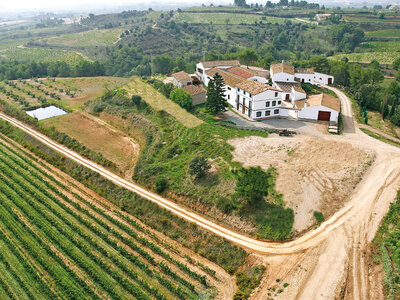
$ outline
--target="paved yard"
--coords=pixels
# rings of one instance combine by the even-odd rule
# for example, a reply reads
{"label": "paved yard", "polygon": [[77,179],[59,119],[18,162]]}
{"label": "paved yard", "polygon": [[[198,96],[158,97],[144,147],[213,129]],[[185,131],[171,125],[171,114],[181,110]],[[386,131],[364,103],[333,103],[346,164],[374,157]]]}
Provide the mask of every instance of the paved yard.
{"label": "paved yard", "polygon": [[251,121],[242,117],[236,113],[229,110],[223,114],[223,119],[227,121],[231,121],[240,126],[245,126],[262,127],[274,129],[287,129],[301,133],[311,135],[315,135],[319,136],[327,133],[326,124],[317,123],[288,119],[271,119],[260,121]]}

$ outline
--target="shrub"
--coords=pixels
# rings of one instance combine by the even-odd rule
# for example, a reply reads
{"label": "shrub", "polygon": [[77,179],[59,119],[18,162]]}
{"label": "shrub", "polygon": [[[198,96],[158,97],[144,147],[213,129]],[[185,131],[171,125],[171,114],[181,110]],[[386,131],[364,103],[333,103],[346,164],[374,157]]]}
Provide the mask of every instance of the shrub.
{"label": "shrub", "polygon": [[322,223],[325,219],[322,213],[318,211],[314,211],[314,213],[313,214],[318,224]]}
{"label": "shrub", "polygon": [[192,108],[192,100],[191,96],[187,92],[182,89],[177,88],[179,89],[174,89],[170,94],[170,96],[171,100],[178,104],[183,108],[187,110],[191,110]]}
{"label": "shrub", "polygon": [[166,178],[164,177],[158,177],[156,181],[155,182],[155,190],[157,193],[161,193],[167,188],[168,182]]}
{"label": "shrub", "polygon": [[208,163],[207,159],[201,156],[197,156],[190,161],[189,166],[189,174],[193,176],[197,179],[201,178],[205,176],[207,172],[211,167]]}
{"label": "shrub", "polygon": [[251,167],[248,169],[243,168],[237,172],[237,176],[236,193],[241,197],[247,201],[248,203],[253,204],[263,199],[263,197],[268,195],[270,187],[273,185],[274,178],[271,173],[273,169],[270,169],[266,172],[259,167]]}

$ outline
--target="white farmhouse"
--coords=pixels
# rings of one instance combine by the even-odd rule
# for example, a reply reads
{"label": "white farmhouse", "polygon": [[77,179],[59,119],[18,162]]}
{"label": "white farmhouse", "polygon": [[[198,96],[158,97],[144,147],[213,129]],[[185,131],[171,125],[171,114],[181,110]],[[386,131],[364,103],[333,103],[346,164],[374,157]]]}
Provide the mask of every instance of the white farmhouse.
{"label": "white farmhouse", "polygon": [[273,82],[295,82],[295,71],[294,67],[290,65],[283,62],[281,63],[275,64],[271,64],[270,69],[270,75],[272,79]]}
{"label": "white farmhouse", "polygon": [[282,101],[281,98],[281,91],[275,88],[260,82],[248,80],[246,80],[237,84],[236,88],[237,94],[236,104],[235,108],[240,112],[253,119],[262,119],[280,116],[280,109]]}
{"label": "white farmhouse", "polygon": [[315,72],[314,77],[315,84],[316,83],[321,83],[327,85],[333,84],[334,80],[334,78],[333,76],[321,73]]}
{"label": "white farmhouse", "polygon": [[304,107],[299,107],[298,116],[297,114],[298,119],[310,120],[319,121],[328,121],[337,123],[340,109],[340,100],[330,95],[325,94],[321,94],[308,96],[310,97],[302,103]]}
{"label": "white farmhouse", "polygon": [[173,85],[179,88],[183,88],[185,86],[190,85],[193,83],[193,79],[187,73],[183,71],[179,71],[181,72],[174,73],[173,76]]}
{"label": "white farmhouse", "polygon": [[209,82],[215,75],[217,73],[221,76],[225,84],[225,97],[228,103],[234,107],[236,107],[236,85],[241,82],[246,80],[236,75],[223,70],[223,69],[214,68],[212,69],[211,69],[206,72],[205,81],[203,81],[206,86],[208,86]]}
{"label": "white farmhouse", "polygon": [[295,71],[295,79],[299,80],[300,82],[305,83],[315,84],[314,79],[315,81],[315,73],[313,69],[311,68],[296,68]]}
{"label": "white farmhouse", "polygon": [[201,62],[196,65],[196,74],[203,83],[205,83],[207,71],[213,68],[216,68],[224,70],[234,67],[239,67],[240,65],[239,61],[237,60],[224,60],[220,61],[209,61]]}
{"label": "white farmhouse", "polygon": [[301,100],[306,98],[306,93],[302,88],[300,83],[298,82],[275,82],[274,81],[273,86],[283,92],[281,93],[282,97],[282,100],[290,101],[294,104],[294,101]]}

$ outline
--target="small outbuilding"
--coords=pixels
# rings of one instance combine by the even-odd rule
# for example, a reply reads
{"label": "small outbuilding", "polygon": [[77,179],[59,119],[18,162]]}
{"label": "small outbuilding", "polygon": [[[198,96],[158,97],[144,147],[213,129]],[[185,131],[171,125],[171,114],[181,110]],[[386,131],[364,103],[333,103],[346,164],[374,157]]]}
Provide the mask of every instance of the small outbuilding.
{"label": "small outbuilding", "polygon": [[171,76],[173,76],[173,85],[179,88],[181,88],[185,86],[190,85],[192,84],[193,80],[186,72],[182,71],[175,73]]}
{"label": "small outbuilding", "polygon": [[204,88],[200,85],[188,85],[181,88],[188,93],[192,98],[192,105],[194,106],[200,104],[205,103],[206,99],[206,92]]}
{"label": "small outbuilding", "polygon": [[323,94],[312,95],[304,102],[304,106],[298,111],[298,119],[310,120],[321,121],[328,121],[332,122],[337,123],[340,110],[340,100],[333,96],[321,93]]}

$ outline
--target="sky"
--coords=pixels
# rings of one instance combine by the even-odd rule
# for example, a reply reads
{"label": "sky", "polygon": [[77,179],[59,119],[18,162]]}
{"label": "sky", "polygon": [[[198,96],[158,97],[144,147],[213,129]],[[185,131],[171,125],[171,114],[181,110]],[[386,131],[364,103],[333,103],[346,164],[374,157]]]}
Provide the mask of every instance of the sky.
{"label": "sky", "polygon": [[[184,5],[194,4],[192,0],[155,0],[151,1],[135,0],[69,0],[65,1],[55,0],[0,0],[0,10],[4,12],[5,11],[17,11],[40,10],[46,10],[46,11],[55,9],[58,10],[83,8],[85,9],[93,7],[94,8],[104,7],[137,5],[139,4],[147,6],[153,2],[164,3],[170,5],[176,3],[179,7],[179,4]],[[232,0],[221,0],[216,2],[220,2],[229,3],[234,1]],[[210,0],[204,0],[204,4],[210,2]]]}

